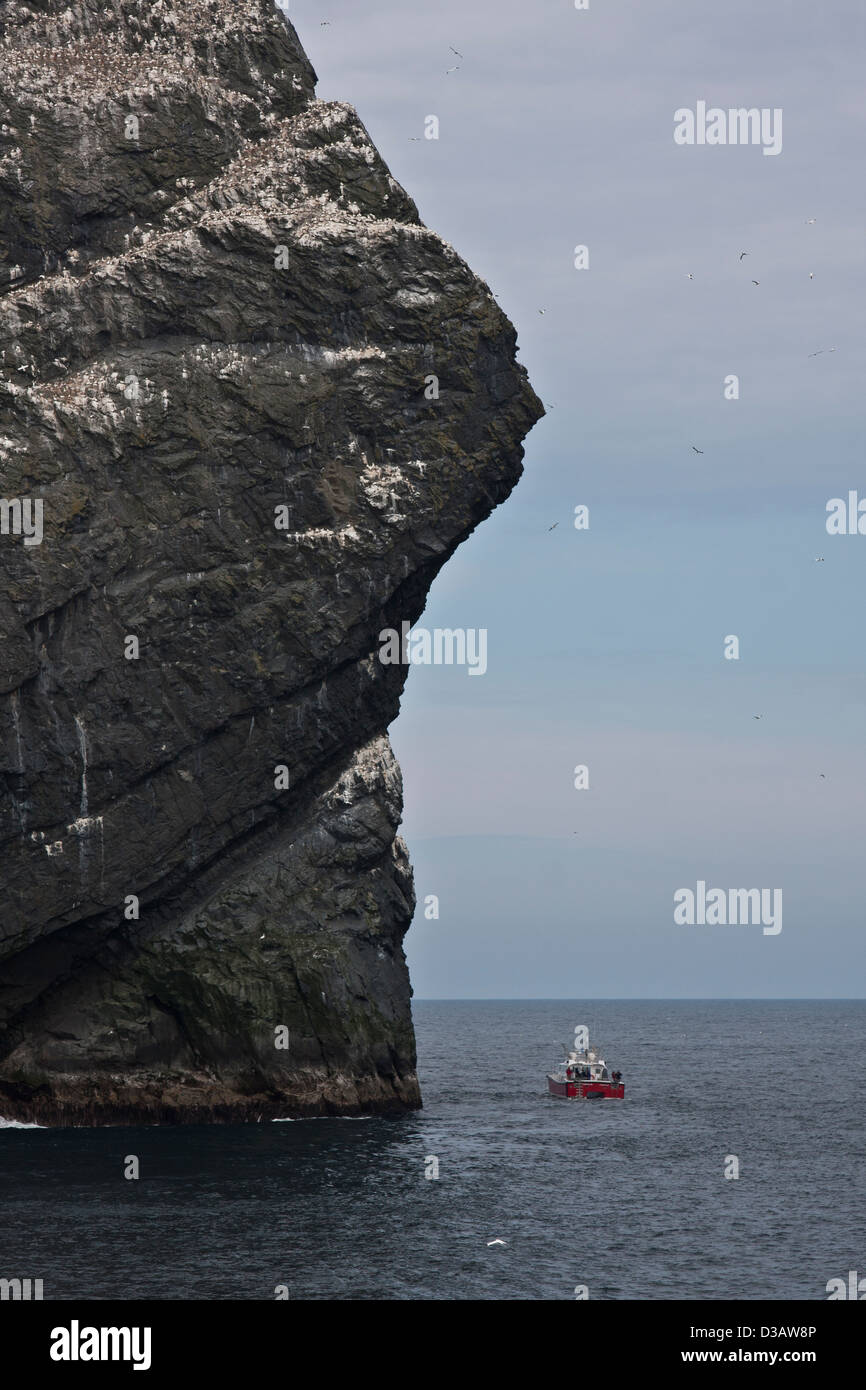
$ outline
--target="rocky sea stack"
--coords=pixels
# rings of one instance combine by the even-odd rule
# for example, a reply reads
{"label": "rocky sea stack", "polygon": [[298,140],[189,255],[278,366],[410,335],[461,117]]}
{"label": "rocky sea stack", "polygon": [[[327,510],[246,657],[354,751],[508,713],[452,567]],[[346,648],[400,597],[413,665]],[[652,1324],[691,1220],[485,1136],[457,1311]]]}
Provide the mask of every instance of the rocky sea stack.
{"label": "rocky sea stack", "polygon": [[270,0],[8,0],[0,5],[0,777],[0,1116],[55,1125],[193,1122],[398,1110],[420,1105],[403,938],[415,907],[411,871],[400,836],[401,779],[385,732],[397,714],[407,667],[379,662],[380,630],[418,620],[432,579],[460,543],[510,492],[521,474],[522,439],[543,411],[515,357],[515,332],[487,288],[440,237],[425,227],[350,106],[316,99],[315,75],[292,27]]}

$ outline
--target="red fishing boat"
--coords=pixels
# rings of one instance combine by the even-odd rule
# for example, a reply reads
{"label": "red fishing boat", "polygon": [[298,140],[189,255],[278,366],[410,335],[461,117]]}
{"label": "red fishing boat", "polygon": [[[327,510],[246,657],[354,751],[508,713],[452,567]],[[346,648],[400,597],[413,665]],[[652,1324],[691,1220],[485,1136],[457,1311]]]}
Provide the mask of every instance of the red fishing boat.
{"label": "red fishing boat", "polygon": [[609,1070],[603,1058],[587,1041],[586,1048],[566,1050],[566,1056],[547,1077],[549,1094],[557,1097],[581,1099],[624,1098],[624,1085],[621,1072]]}

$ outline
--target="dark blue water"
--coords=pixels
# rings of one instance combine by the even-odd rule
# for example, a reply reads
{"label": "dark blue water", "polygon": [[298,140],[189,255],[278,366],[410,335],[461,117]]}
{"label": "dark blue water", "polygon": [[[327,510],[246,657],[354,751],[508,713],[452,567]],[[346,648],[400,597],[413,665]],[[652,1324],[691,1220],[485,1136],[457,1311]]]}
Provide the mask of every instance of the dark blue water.
{"label": "dark blue water", "polygon": [[[398,1119],[324,1120],[239,1127],[79,1130],[0,1129],[0,1277],[43,1278],[45,1298],[270,1299],[283,1283],[293,1299],[572,1299],[577,1285],[588,1285],[590,1299],[824,1299],[828,1280],[866,1267],[863,1178],[866,1149],[866,1002],[421,1002],[414,1004],[425,1111]],[[548,1098],[543,1076],[576,1024],[587,1024],[610,1064],[624,1071],[627,1100],[575,1103]],[[123,1179],[124,1158],[135,1153],[140,1161],[140,1181]],[[727,1155],[739,1158],[740,1179],[724,1179]],[[425,1179],[425,1158],[438,1157],[439,1180]]]}

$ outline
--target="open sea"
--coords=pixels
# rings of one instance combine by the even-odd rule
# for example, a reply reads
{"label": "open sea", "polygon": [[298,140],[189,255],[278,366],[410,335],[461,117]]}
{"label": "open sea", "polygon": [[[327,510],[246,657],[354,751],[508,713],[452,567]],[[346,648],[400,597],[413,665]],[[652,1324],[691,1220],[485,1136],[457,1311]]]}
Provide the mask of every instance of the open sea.
{"label": "open sea", "polygon": [[[395,1119],[315,1120],[242,1126],[73,1130],[0,1127],[0,1278],[43,1278],[46,1299],[269,1300],[283,1284],[293,1300],[569,1300],[584,1285],[591,1300],[827,1299],[827,1280],[866,1270],[864,1179],[866,1160],[866,1001],[415,1001],[414,1008],[425,1110]],[[547,1096],[545,1075],[578,1024],[586,1024],[609,1064],[625,1074],[625,1101],[569,1102]],[[139,1158],[140,1180],[122,1176],[129,1155]]]}

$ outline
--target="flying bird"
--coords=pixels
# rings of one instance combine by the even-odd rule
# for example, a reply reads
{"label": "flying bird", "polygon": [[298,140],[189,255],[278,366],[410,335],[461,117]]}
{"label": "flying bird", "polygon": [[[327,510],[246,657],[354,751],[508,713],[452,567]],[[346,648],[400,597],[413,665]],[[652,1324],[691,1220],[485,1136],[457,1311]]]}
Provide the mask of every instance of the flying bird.
{"label": "flying bird", "polygon": [[549,526],[548,531],[551,531],[557,527],[559,523],[554,523],[550,528]]}
{"label": "flying bird", "polygon": [[752,282],[756,286],[760,284],[760,282],[756,280],[753,279]]}
{"label": "flying bird", "polygon": [[461,65],[455,65],[447,70],[445,75],[448,75],[453,72],[458,71]]}
{"label": "flying bird", "polygon": [[814,279],[814,274],[811,272],[810,271],[809,276],[810,280]]}
{"label": "flying bird", "polygon": [[756,715],[752,717],[756,720],[759,720],[763,717],[760,715]]}
{"label": "flying bird", "polygon": [[692,448],[695,453],[700,455],[704,453],[704,451],[697,448],[696,446],[692,445]]}
{"label": "flying bird", "polygon": [[744,251],[739,254],[739,259],[740,261],[749,254],[747,251]]}
{"label": "flying bird", "polygon": [[816,563],[821,562],[825,562],[825,557],[815,557],[815,561]]}
{"label": "flying bird", "polygon": [[827,780],[825,774],[819,774],[819,778]]}
{"label": "flying bird", "polygon": [[543,315],[547,312],[543,309],[539,309],[538,312],[541,315]]}
{"label": "flying bird", "polygon": [[496,1245],[500,1245],[504,1246],[508,1243],[505,1241],[500,1239],[496,1239],[491,1241],[487,1242],[488,1247]]}
{"label": "flying bird", "polygon": [[812,219],[806,219],[806,225],[811,225],[816,223],[816,219],[814,218],[810,218]]}
{"label": "flying bird", "polygon": [[420,141],[421,137],[408,137],[409,141],[412,142],[416,142]]}
{"label": "flying bird", "polygon": [[693,273],[689,272],[688,274],[687,272],[687,277],[690,281],[694,279]]}
{"label": "flying bird", "polygon": [[456,49],[449,45],[450,51],[463,60],[464,55],[463,55]]}

